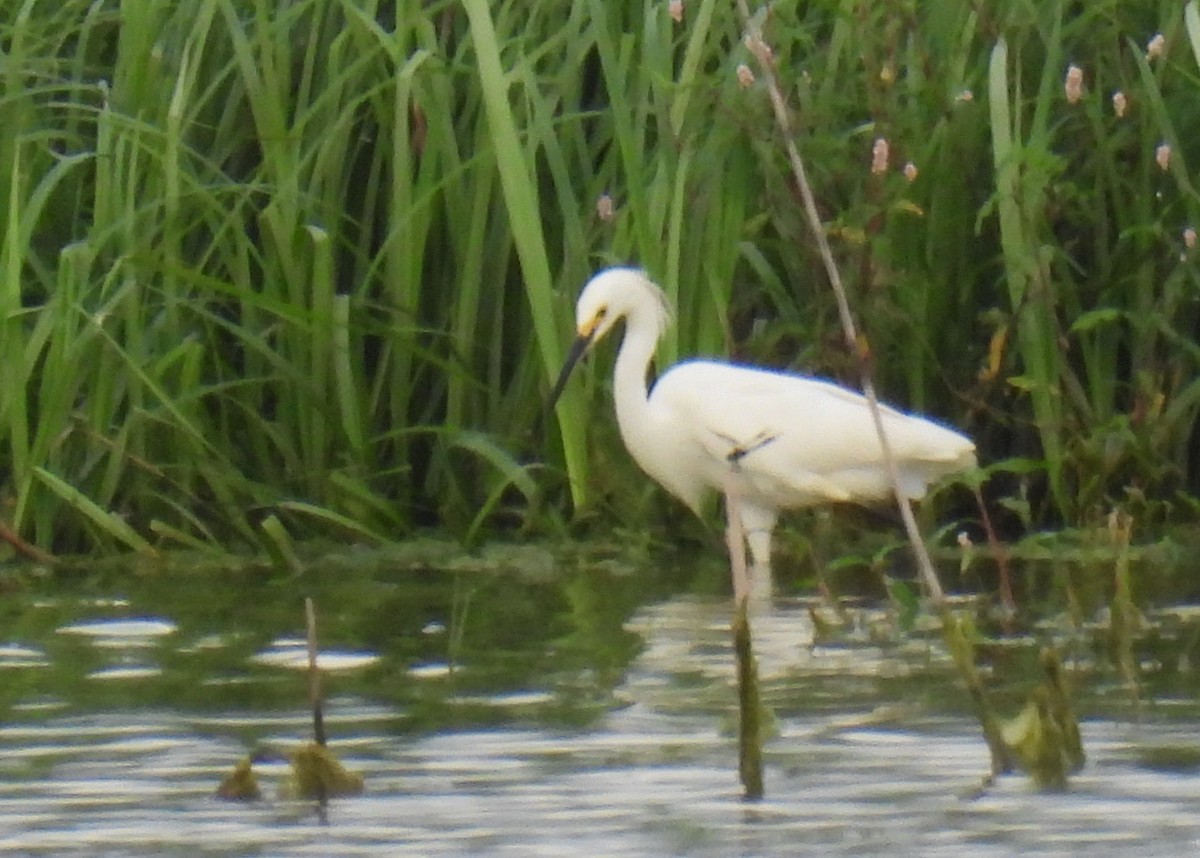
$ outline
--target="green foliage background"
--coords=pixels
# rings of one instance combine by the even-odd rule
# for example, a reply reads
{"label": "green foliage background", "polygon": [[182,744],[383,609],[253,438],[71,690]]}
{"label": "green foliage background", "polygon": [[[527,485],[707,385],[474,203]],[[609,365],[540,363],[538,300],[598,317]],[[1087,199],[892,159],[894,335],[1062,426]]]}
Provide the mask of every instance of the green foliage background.
{"label": "green foliage background", "polygon": [[[677,303],[678,323],[660,352],[664,364],[691,353],[723,354],[850,379],[825,281],[793,190],[764,91],[737,70],[752,65],[732,3],[688,0],[677,23],[667,2],[372,2],[368,0],[0,1],[0,518],[27,540],[56,551],[176,545],[256,546],[283,521],[294,535],[383,540],[434,523],[473,539],[495,527],[539,524],[628,489],[637,479],[611,428],[600,359],[593,385],[574,385],[553,421],[542,415],[544,396],[570,333],[574,295],[596,267],[630,260],[646,267]],[[1194,3],[961,0],[819,0],[775,4],[758,19],[774,52],[821,209],[875,355],[880,387],[890,401],[937,415],[976,436],[999,493],[1027,524],[1085,522],[1121,502],[1160,522],[1197,510],[1197,267],[1187,231],[1200,220],[1193,166],[1200,161],[1200,19]],[[1068,101],[1063,81],[1070,63],[1083,71],[1082,99]],[[889,169],[870,172],[876,139],[889,141]],[[622,508],[629,521],[646,512],[645,493]],[[1161,32],[1161,56],[1146,47]]]}

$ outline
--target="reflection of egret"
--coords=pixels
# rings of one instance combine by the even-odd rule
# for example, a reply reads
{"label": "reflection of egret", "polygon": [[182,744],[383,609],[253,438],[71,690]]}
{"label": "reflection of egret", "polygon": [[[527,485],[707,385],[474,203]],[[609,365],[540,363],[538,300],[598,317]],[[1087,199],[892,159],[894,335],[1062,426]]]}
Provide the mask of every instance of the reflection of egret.
{"label": "reflection of egret", "polygon": [[[577,337],[551,396],[556,401],[580,356],[624,317],[627,329],[615,363],[614,394],[617,420],[622,439],[640,468],[697,513],[707,491],[732,492],[737,496],[754,567],[759,577],[769,576],[771,533],[780,510],[834,502],[882,501],[892,494],[877,433],[863,396],[825,381],[795,374],[707,360],[691,360],[673,366],[647,391],[646,377],[658,341],[671,317],[664,294],[641,270],[614,267],[592,277],[576,303]],[[882,420],[905,495],[920,499],[930,481],[974,465],[974,443],[960,434],[928,420],[881,406]]]}

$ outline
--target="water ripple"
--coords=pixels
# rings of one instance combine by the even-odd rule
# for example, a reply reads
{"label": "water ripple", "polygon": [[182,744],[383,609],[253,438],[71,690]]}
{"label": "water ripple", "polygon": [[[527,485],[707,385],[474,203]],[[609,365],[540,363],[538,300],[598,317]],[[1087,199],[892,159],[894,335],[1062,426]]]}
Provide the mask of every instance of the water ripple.
{"label": "water ripple", "polygon": [[[981,791],[988,755],[972,721],[895,695],[896,678],[937,670],[942,658],[920,643],[898,663],[898,647],[865,639],[848,646],[814,647],[806,604],[784,605],[758,621],[755,639],[766,693],[776,711],[778,730],[766,747],[767,800],[742,802],[735,772],[735,740],[729,727],[733,677],[726,601],[679,598],[641,611],[628,623],[646,642],[615,693],[623,703],[584,728],[533,724],[414,733],[396,731],[401,712],[351,695],[329,700],[328,723],[335,748],[348,767],[366,774],[366,794],[331,803],[324,826],[308,804],[270,799],[250,805],[215,800],[214,786],[248,750],[246,736],[286,750],[307,735],[306,713],[223,711],[186,715],[160,708],[119,707],[85,716],[54,716],[0,728],[0,852],[32,856],[271,855],[555,856],[560,855],[699,856],[819,854],[841,856],[1176,855],[1193,853],[1200,842],[1200,778],[1145,763],[1143,749],[1193,743],[1193,725],[1168,719],[1169,706],[1138,724],[1099,719],[1082,724],[1090,761],[1064,794],[1039,794],[1021,777],[1008,777]],[[519,709],[551,702],[541,689],[463,695],[465,700]],[[284,774],[283,763],[258,767],[269,795]]]}

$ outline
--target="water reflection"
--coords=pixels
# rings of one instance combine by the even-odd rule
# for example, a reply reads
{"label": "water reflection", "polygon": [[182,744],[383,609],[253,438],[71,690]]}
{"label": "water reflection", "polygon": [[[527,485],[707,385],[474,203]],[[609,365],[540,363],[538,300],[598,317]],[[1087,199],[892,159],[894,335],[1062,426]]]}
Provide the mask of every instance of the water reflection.
{"label": "water reflection", "polygon": [[[301,638],[287,637],[274,640],[267,649],[251,656],[250,661],[257,664],[294,670],[309,670],[309,662],[307,641]],[[381,659],[377,653],[362,651],[334,650],[323,648],[317,654],[317,665],[324,672],[339,672],[359,669],[376,663]]]}
{"label": "water reflection", "polygon": [[[857,609],[852,634],[818,647],[807,601],[782,601],[756,621],[755,641],[765,693],[777,717],[777,734],[767,743],[767,801],[749,806],[739,799],[732,720],[734,675],[726,599],[674,596],[636,607],[639,585],[619,572],[583,570],[556,583],[466,572],[454,576],[369,570],[339,580],[222,582],[85,581],[78,592],[28,593],[7,628],[13,639],[0,650],[0,852],[24,855],[499,855],[953,855],[1188,854],[1200,843],[1199,787],[1194,680],[1165,655],[1154,663],[1175,665],[1137,706],[1083,689],[1080,705],[1089,764],[1065,795],[1042,796],[1017,776],[978,792],[989,758],[934,635],[888,633],[888,613],[870,605]],[[248,805],[217,802],[212,791],[235,762],[256,746],[287,750],[310,736],[301,658],[301,584],[316,590],[324,662],[329,667],[327,729],[344,764],[366,776],[366,795],[334,802],[322,827],[308,805],[271,800]],[[1194,638],[1199,616],[1179,609],[1169,613],[1182,642]],[[256,766],[268,795],[284,777],[283,763]],[[996,673],[1019,656],[1000,653]],[[121,598],[97,601],[106,586]]]}
{"label": "water reflection", "polygon": [[152,646],[157,638],[175,632],[177,627],[173,622],[155,618],[116,618],[72,623],[57,628],[59,634],[83,636],[90,639],[94,645],[102,647]]}

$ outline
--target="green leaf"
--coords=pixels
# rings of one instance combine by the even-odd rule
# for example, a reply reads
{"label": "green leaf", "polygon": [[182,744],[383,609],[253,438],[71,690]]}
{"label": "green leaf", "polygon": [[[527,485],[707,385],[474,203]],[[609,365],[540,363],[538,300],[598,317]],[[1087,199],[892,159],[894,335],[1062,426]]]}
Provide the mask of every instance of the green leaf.
{"label": "green leaf", "polygon": [[84,516],[103,532],[134,550],[151,555],[156,554],[155,549],[140,535],[119,516],[102,508],[81,492],[43,467],[38,466],[32,469],[37,478],[71,507]]}
{"label": "green leaf", "polygon": [[1124,319],[1126,315],[1125,311],[1114,308],[1098,308],[1084,312],[1075,318],[1069,330],[1073,333],[1085,332]]}

